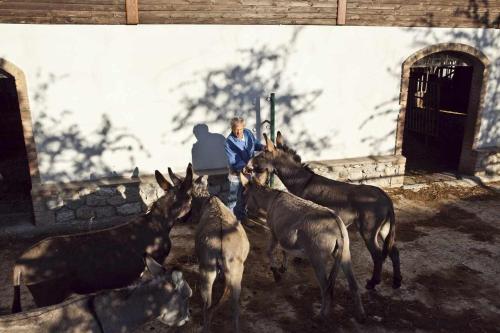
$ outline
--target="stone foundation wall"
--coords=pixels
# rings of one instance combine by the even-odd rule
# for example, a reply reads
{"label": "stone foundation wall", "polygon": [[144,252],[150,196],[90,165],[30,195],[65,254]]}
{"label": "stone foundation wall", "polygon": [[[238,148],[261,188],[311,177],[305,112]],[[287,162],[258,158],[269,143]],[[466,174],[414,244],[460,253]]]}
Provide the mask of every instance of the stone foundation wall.
{"label": "stone foundation wall", "polygon": [[316,173],[335,180],[343,181],[358,184],[366,184],[373,185],[385,188],[394,187],[399,187],[403,185],[406,159],[403,155],[390,155],[388,156],[373,156],[356,158],[333,160],[317,161],[309,163],[310,168]]}
{"label": "stone foundation wall", "polygon": [[500,181],[500,147],[490,147],[492,148],[479,149],[475,151],[477,155],[476,160],[475,172],[474,175],[479,177],[486,181]]}
{"label": "stone foundation wall", "polygon": [[[48,225],[60,223],[71,223],[86,222],[116,217],[137,215],[146,211],[153,202],[163,195],[163,191],[157,184],[154,176],[142,176],[130,179],[122,178],[113,178],[82,182],[76,182],[61,184],[43,184],[33,186],[32,193],[35,223],[39,225]],[[405,158],[399,155],[392,156],[354,158],[350,159],[319,161],[308,163],[312,170],[319,174],[332,179],[354,183],[370,184],[382,187],[397,187],[403,185]],[[208,183],[210,193],[219,197],[222,201],[226,202],[229,188],[227,174],[222,170],[208,174]],[[277,177],[274,177],[274,188],[285,189]],[[498,154],[491,157],[489,154],[485,161],[500,161]]]}
{"label": "stone foundation wall", "polygon": [[118,216],[126,216],[135,215],[144,212],[147,208],[147,206],[142,198],[141,189],[141,180],[137,179],[112,178],[95,181],[77,182],[58,184],[42,184],[34,186],[32,190],[33,206],[35,224],[40,225],[50,225],[56,223],[62,223],[85,222],[102,219],[111,218]]}
{"label": "stone foundation wall", "polygon": [[[388,155],[390,156],[366,157],[334,160],[314,161],[309,163],[310,168],[316,173],[331,179],[359,184],[368,184],[386,188],[391,187],[399,187],[403,185],[406,159],[403,155]],[[229,187],[227,179],[227,173],[222,174],[209,175],[209,191],[213,194],[219,196],[224,202],[227,197]],[[284,190],[286,189],[279,179],[275,175],[274,180],[273,187]]]}

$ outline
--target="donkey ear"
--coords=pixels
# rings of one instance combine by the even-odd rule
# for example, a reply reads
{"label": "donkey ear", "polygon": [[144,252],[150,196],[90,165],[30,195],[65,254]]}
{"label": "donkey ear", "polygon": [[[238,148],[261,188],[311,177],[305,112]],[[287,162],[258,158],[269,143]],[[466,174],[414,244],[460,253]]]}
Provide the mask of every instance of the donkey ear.
{"label": "donkey ear", "polygon": [[248,178],[242,173],[239,173],[239,175],[240,181],[243,186],[244,187],[246,188],[248,186],[249,182]]}
{"label": "donkey ear", "polygon": [[155,177],[157,182],[162,189],[166,192],[170,190],[170,189],[174,186],[170,184],[158,170],[155,170]]}
{"label": "donkey ear", "polygon": [[278,148],[282,147],[284,144],[284,139],[280,131],[278,131],[277,134],[276,139],[276,143]]}
{"label": "donkey ear", "polygon": [[183,286],[184,282],[183,276],[182,272],[178,270],[174,270],[172,273],[172,281],[176,289],[178,289]]}
{"label": "donkey ear", "polygon": [[149,255],[150,254],[145,253],[143,257],[143,259],[147,268],[153,276],[158,275],[163,273],[166,271],[165,268]]}
{"label": "donkey ear", "polygon": [[265,139],[266,143],[266,148],[264,148],[268,151],[273,152],[275,149],[274,145],[270,139],[269,139],[265,133],[263,133],[263,135]]}
{"label": "donkey ear", "polygon": [[193,172],[192,165],[193,164],[189,163],[186,170],[186,176],[182,184],[182,190],[187,192],[190,188],[191,189],[193,181]]}
{"label": "donkey ear", "polygon": [[198,176],[194,182],[194,183],[199,184],[207,185],[208,181],[208,176],[206,175],[200,175],[202,176]]}
{"label": "donkey ear", "polygon": [[174,186],[178,186],[182,183],[182,179],[174,173],[170,167],[168,167],[168,170],[169,176],[174,185]]}

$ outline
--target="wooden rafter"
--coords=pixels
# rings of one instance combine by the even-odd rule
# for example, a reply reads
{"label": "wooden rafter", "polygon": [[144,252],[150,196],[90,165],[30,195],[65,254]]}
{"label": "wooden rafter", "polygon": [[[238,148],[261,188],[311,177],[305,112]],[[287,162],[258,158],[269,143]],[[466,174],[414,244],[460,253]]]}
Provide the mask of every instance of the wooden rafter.
{"label": "wooden rafter", "polygon": [[127,24],[133,24],[131,25],[137,24],[139,23],[138,2],[138,0],[126,0],[126,16]]}
{"label": "wooden rafter", "polygon": [[346,16],[347,0],[338,0],[337,13],[337,25],[344,25],[346,22]]}

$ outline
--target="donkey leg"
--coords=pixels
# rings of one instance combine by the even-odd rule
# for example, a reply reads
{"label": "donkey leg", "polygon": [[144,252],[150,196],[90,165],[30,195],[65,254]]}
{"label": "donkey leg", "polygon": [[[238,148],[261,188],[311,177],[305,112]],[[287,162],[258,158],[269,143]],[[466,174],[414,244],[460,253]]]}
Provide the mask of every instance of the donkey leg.
{"label": "donkey leg", "polygon": [[328,280],[326,272],[326,268],[327,260],[322,256],[320,252],[316,250],[317,251],[309,251],[308,256],[315,273],[317,279],[319,283],[321,292],[322,302],[320,314],[325,320],[330,310],[331,304],[331,294],[328,288]]}
{"label": "donkey leg", "polygon": [[349,249],[346,250],[344,247],[344,253],[342,257],[341,265],[345,276],[348,281],[350,291],[354,300],[355,308],[355,313],[357,321],[364,321],[366,317],[364,309],[359,292],[359,288],[356,280],[353,273],[352,268]]}
{"label": "donkey leg", "polygon": [[201,282],[200,291],[203,302],[203,321],[204,319],[203,328],[203,332],[208,332],[210,325],[211,320],[211,316],[209,312],[209,308],[211,307],[212,303],[212,291],[213,285],[217,275],[216,266],[209,266],[207,267],[200,267]]}
{"label": "donkey leg", "polygon": [[283,260],[281,266],[279,270],[279,272],[283,274],[284,273],[286,272],[288,268],[289,258],[289,257],[286,251],[283,250],[282,252],[283,256]]}
{"label": "donkey leg", "polygon": [[231,289],[231,300],[233,323],[233,332],[240,332],[239,319],[239,303],[241,291],[241,284],[244,267],[242,263],[239,265],[235,265],[231,268],[231,272],[227,273],[228,278]]}
{"label": "donkey leg", "polygon": [[[399,251],[395,244],[394,243],[389,253],[389,255],[391,259],[393,267],[393,288],[398,289],[401,285],[402,277],[400,269],[400,264]],[[380,235],[382,238],[383,242],[385,242],[386,237],[389,237],[389,222],[385,222],[387,223],[382,227],[380,231]]]}
{"label": "donkey leg", "polygon": [[374,240],[370,240],[373,243],[367,244],[368,249],[370,252],[373,262],[374,266],[371,279],[367,280],[366,285],[366,289],[375,289],[376,285],[380,284],[381,280],[381,276],[382,268],[383,264],[382,251],[373,244]]}
{"label": "donkey leg", "polygon": [[278,241],[276,237],[272,234],[268,245],[267,254],[270,261],[271,269],[275,282],[279,282],[281,279],[281,275],[278,268],[278,264],[275,257],[274,256],[274,251],[277,245],[278,245]]}
{"label": "donkey leg", "polygon": [[396,289],[400,287],[401,286],[402,278],[400,267],[399,249],[394,245],[393,246],[389,254],[390,257],[393,265],[393,288]]}
{"label": "donkey leg", "polygon": [[51,280],[36,284],[26,285],[33,297],[35,304],[39,307],[43,307],[52,305],[57,304],[63,301],[72,294],[70,287],[63,281],[67,279],[58,279],[56,280]]}
{"label": "donkey leg", "polygon": [[367,280],[366,289],[374,289],[376,285],[381,282],[381,274],[382,270],[383,260],[382,250],[378,243],[377,238],[377,231],[378,227],[373,223],[369,223],[368,220],[374,221],[375,217],[373,216],[364,216],[362,221],[358,226],[360,235],[361,235],[364,241],[366,246],[370,253],[374,266],[371,279]]}

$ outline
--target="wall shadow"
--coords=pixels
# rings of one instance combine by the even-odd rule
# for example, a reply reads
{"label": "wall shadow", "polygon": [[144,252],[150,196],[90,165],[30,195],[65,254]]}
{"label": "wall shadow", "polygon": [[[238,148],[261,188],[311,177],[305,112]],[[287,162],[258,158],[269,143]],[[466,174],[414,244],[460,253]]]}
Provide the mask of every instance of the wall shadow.
{"label": "wall shadow", "polygon": [[[288,68],[289,57],[294,54],[295,45],[303,27],[296,27],[289,40],[281,45],[273,46],[264,45],[240,50],[242,61],[235,63],[229,63],[223,67],[196,74],[201,75],[204,86],[203,91],[200,95],[190,94],[184,95],[181,101],[185,110],[176,114],[172,118],[175,133],[198,124],[200,118],[204,119],[204,123],[208,125],[222,125],[228,127],[231,117],[240,116],[246,119],[248,125],[257,124],[255,129],[256,135],[259,140],[261,132],[260,125],[262,119],[260,101],[261,97],[267,96],[272,92],[276,92],[276,126],[289,133],[289,139],[292,144],[299,149],[303,148],[317,152],[331,146],[331,134],[320,137],[313,130],[301,125],[299,116],[315,111],[315,101],[322,95],[322,90],[299,91],[292,82],[287,81],[283,77]],[[183,82],[176,89],[188,91],[187,87],[196,83],[190,82]]]}
{"label": "wall shadow", "polygon": [[[32,98],[38,114],[34,122],[34,132],[42,180],[49,181],[63,182],[72,180],[95,179],[105,177],[116,176],[120,173],[130,173],[136,165],[136,155],[143,154],[148,158],[150,154],[138,137],[125,127],[118,127],[113,124],[109,115],[102,113],[100,124],[92,131],[91,135],[83,132],[77,122],[72,119],[73,112],[69,110],[64,110],[58,113],[48,109],[48,92],[50,87],[66,77],[62,76],[57,77],[53,74],[43,75],[39,72],[37,76],[40,82],[36,87]],[[120,166],[120,170],[115,170],[109,163],[110,158],[105,159],[105,155],[126,154],[128,159],[127,165]]]}
{"label": "wall shadow", "polygon": [[202,170],[224,168],[227,166],[227,159],[224,152],[225,137],[223,135],[216,133],[209,132],[209,127],[205,124],[198,124],[193,127],[193,133],[197,141],[193,145],[191,151],[193,167],[195,171]]}

